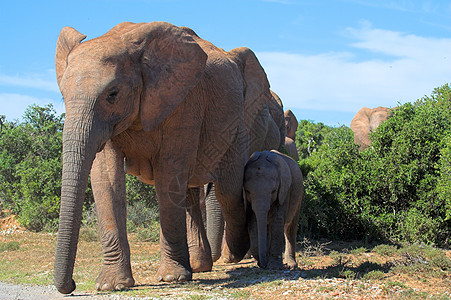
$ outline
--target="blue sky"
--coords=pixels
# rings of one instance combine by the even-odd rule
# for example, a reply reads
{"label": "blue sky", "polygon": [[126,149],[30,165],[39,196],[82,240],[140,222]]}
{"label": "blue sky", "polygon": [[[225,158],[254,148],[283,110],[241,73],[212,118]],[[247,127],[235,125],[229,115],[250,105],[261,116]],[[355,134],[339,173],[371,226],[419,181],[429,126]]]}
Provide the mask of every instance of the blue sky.
{"label": "blue sky", "polygon": [[244,46],[251,48],[257,55],[268,76],[272,88],[282,99],[285,109],[291,108],[299,119],[307,119],[332,125],[349,125],[354,114],[362,107],[395,106],[399,103],[410,102],[430,93],[436,87],[451,82],[451,1],[439,0],[424,1],[414,0],[246,0],[209,1],[205,0],[112,0],[46,1],[0,0],[0,36],[2,41],[0,49],[0,115],[6,115],[7,120],[19,119],[28,105],[53,103],[58,113],[64,112],[64,104],[56,82],[54,62],[55,43],[62,27],[71,26],[91,38],[101,35],[120,22],[127,21],[137,22],[166,21],[179,26],[191,27],[203,38],[226,50]]}

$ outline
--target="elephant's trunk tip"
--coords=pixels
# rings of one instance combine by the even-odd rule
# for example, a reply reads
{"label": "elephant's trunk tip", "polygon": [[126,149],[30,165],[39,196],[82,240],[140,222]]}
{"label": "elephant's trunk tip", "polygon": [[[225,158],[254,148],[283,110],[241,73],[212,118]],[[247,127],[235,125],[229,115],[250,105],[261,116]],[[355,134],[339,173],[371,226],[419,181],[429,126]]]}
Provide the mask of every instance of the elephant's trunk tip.
{"label": "elephant's trunk tip", "polygon": [[55,285],[58,291],[63,294],[69,294],[73,292],[76,288],[76,285],[74,280],[72,278],[71,281],[68,283],[59,283],[55,282]]}

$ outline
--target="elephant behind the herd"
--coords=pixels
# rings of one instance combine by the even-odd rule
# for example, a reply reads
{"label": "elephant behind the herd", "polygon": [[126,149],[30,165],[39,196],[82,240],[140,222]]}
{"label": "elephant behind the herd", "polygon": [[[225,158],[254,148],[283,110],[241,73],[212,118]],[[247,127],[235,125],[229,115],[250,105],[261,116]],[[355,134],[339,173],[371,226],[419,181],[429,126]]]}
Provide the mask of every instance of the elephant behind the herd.
{"label": "elephant behind the herd", "polygon": [[276,131],[260,130],[262,126],[267,126],[271,120],[267,104],[272,97],[266,75],[252,51],[246,48],[240,48],[227,52],[198,37],[192,30],[163,22],[138,23],[120,23],[101,37],[82,42],[87,37],[70,27],[63,28],[58,39],[55,57],[57,80],[65,102],[66,118],[63,134],[63,170],[60,217],[54,268],[54,282],[59,291],[68,294],[76,288],[72,278],[80,225],[83,197],[90,172],[101,232],[101,240],[104,257],[102,270],[96,281],[96,288],[100,290],[120,289],[134,285],[126,229],[125,172],[136,176],[145,183],[154,184],[159,201],[161,233],[160,239],[161,261],[157,276],[160,281],[183,281],[192,279],[192,272],[210,270],[213,264],[198,204],[199,197],[194,189],[208,182],[215,182],[217,197],[227,223],[225,240],[229,261],[239,261],[250,248],[242,195],[244,166],[249,156],[252,139],[265,140],[268,134],[278,136]]}
{"label": "elephant behind the herd", "polygon": [[370,133],[376,131],[380,124],[381,124],[391,116],[393,109],[385,107],[379,107],[371,109],[366,107],[361,108],[353,118],[350,125],[351,129],[354,133],[354,139],[355,143],[359,145],[362,151],[369,147],[371,144],[370,137]]}

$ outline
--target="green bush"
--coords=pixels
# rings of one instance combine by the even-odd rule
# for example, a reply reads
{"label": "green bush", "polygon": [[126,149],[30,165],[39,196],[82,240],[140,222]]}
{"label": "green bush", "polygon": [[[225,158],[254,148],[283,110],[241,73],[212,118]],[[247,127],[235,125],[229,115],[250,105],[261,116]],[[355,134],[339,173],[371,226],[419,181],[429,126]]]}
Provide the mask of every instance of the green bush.
{"label": "green bush", "polygon": [[376,246],[371,250],[374,252],[380,255],[385,256],[394,256],[398,251],[397,247],[392,245],[381,244]]}
{"label": "green bush", "polygon": [[12,210],[18,217],[19,222],[27,228],[36,231],[56,228],[59,211],[59,201],[61,185],[61,176],[62,164],[61,160],[62,146],[62,132],[64,115],[56,116],[52,105],[41,107],[32,105],[24,113],[24,122],[20,123],[12,122],[4,122],[0,135],[0,197],[3,206]]}
{"label": "green bush", "polygon": [[[2,116],[0,126],[0,199],[1,207],[12,210],[17,216],[20,224],[29,229],[35,231],[45,230],[50,231],[56,230],[58,224],[61,186],[62,160],[62,131],[64,123],[64,114],[57,117],[54,107],[50,104],[43,107],[32,105],[25,112],[23,116],[23,122],[9,122]],[[130,205],[140,202],[153,209],[158,206],[154,187],[144,184],[134,177],[127,175],[127,198]],[[89,179],[83,210],[83,226],[92,227],[96,222],[92,205],[94,201]]]}
{"label": "green bush", "polygon": [[299,163],[305,178],[305,194],[300,223],[300,234],[317,238],[321,237],[353,239],[357,238],[430,243],[442,246],[449,246],[451,214],[451,91],[449,84],[434,90],[430,97],[424,97],[413,103],[407,103],[394,110],[393,116],[379,126],[375,133],[371,134],[372,146],[361,153],[353,141],[353,134],[348,127],[331,128],[305,121],[300,122],[296,138],[301,158]]}
{"label": "green bush", "polygon": [[132,205],[136,203],[141,203],[145,206],[149,207],[153,209],[158,209],[158,201],[155,190],[154,186],[141,182],[137,177],[126,174],[126,184],[127,196],[126,194],[128,204]]}

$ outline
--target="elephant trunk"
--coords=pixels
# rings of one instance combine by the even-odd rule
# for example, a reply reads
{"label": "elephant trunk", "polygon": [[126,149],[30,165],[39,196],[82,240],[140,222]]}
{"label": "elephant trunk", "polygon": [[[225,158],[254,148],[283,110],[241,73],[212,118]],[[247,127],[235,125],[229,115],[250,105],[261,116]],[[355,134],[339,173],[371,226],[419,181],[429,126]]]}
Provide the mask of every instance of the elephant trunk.
{"label": "elephant trunk", "polygon": [[217,199],[216,200],[215,187],[213,183],[209,183],[207,192],[207,196],[205,201],[207,218],[207,227],[206,225],[207,238],[210,245],[211,250],[212,258],[214,262],[218,260],[221,257],[222,243],[224,232],[224,219],[222,213],[221,208]]}
{"label": "elephant trunk", "polygon": [[63,132],[63,163],[62,178],[61,199],[59,225],[55,257],[54,272],[54,283],[60,293],[68,294],[75,290],[75,283],[72,278],[82,214],[82,210],[88,178],[93,161],[98,150],[101,145],[97,135],[93,133],[94,124],[92,111],[83,115],[83,109],[79,109],[76,115],[67,115]]}
{"label": "elephant trunk", "polygon": [[265,211],[263,212],[256,212],[257,229],[258,241],[258,263],[259,267],[264,268],[266,268],[268,262],[267,257],[267,212]]}

